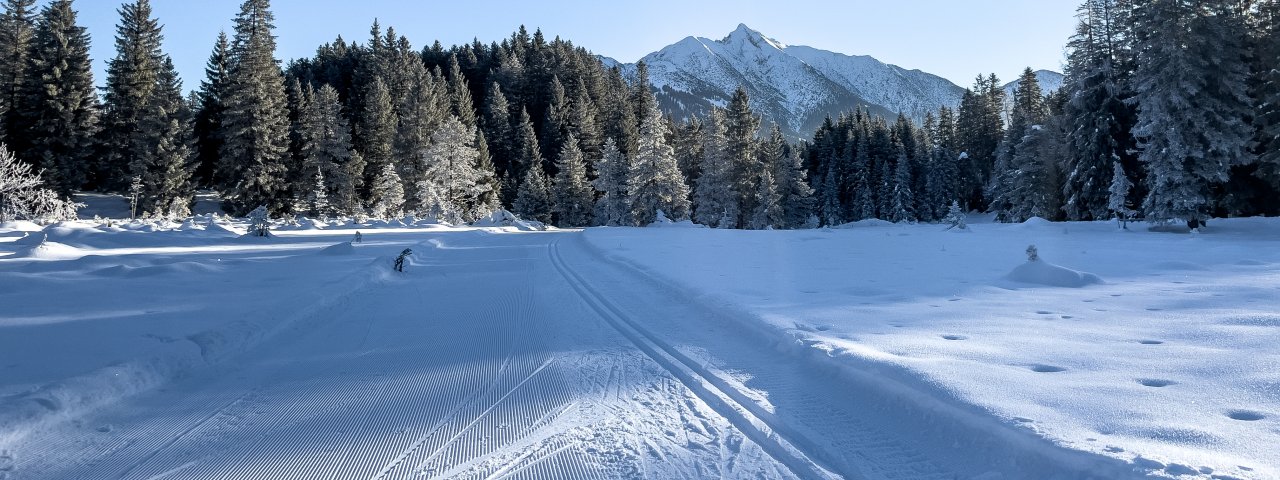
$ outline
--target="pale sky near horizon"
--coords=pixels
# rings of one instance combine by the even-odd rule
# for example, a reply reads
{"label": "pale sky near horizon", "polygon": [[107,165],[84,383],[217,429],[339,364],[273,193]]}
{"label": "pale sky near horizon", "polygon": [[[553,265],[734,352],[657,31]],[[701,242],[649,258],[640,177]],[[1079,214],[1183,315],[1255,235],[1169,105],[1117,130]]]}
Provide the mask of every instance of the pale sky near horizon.
{"label": "pale sky near horizon", "polygon": [[[345,40],[365,42],[374,19],[408,37],[417,49],[436,40],[447,46],[478,39],[486,43],[506,38],[522,24],[531,31],[539,27],[549,39],[559,35],[598,54],[629,62],[689,36],[721,39],[742,23],[787,45],[803,45],[853,55],[870,55],[886,63],[936,74],[966,88],[979,73],[993,72],[1009,82],[1026,66],[1062,71],[1065,44],[1075,27],[1074,12],[1080,0],[795,0],[786,2],[747,0],[604,2],[583,0],[500,1],[373,0],[273,0],[280,60],[311,56],[317,47],[341,34]],[[203,68],[219,30],[229,30],[242,0],[152,0],[154,14],[164,26],[164,50],[173,57],[188,90],[196,88],[203,76]],[[102,85],[106,61],[114,55],[116,10],[124,0],[78,0],[79,21],[91,34],[96,83]]]}

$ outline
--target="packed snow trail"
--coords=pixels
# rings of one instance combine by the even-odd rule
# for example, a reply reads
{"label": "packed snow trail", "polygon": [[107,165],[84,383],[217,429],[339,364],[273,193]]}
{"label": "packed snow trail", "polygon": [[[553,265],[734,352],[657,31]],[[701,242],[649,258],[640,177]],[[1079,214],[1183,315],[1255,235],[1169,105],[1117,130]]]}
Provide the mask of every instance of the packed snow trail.
{"label": "packed snow trail", "polygon": [[[977,411],[893,382],[893,371],[869,371],[859,375],[831,365],[810,349],[750,328],[697,299],[595,255],[576,232],[547,233],[433,232],[392,236],[379,243],[376,230],[356,252],[380,257],[364,267],[372,279],[294,329],[158,390],[137,395],[68,422],[29,434],[12,453],[10,479],[330,478],[335,479],[492,478],[1120,478],[1134,475],[1122,462],[1058,448],[1026,432],[1013,431]],[[389,257],[407,246],[417,252],[403,275],[390,272]]]}

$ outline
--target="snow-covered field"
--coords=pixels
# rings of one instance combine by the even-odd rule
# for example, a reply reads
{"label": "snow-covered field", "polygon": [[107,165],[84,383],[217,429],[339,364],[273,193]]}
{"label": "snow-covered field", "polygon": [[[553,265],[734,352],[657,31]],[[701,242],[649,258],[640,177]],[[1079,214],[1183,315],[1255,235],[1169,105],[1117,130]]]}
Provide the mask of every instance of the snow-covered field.
{"label": "snow-covered field", "polygon": [[[307,478],[1124,478],[1129,477],[1276,478],[1280,466],[1280,221],[1259,219],[1217,220],[1201,235],[1117,231],[1112,223],[974,225],[971,232],[944,232],[937,226],[856,225],[846,229],[750,232],[684,228],[530,232],[512,228],[454,228],[415,223],[278,226],[272,239],[242,237],[244,224],[202,216],[182,224],[70,222],[46,227],[10,222],[0,230],[0,479]],[[405,273],[391,272],[392,258],[407,247],[414,250]],[[1038,245],[1041,261],[1025,266],[1027,245]]]}

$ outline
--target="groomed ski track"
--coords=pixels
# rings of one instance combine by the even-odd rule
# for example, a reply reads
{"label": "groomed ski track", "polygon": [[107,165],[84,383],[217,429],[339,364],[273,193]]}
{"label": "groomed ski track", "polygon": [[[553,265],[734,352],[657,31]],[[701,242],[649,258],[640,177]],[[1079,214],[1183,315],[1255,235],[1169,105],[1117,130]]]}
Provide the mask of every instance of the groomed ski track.
{"label": "groomed ski track", "polygon": [[515,478],[796,478],[909,479],[1120,478],[1137,476],[1123,463],[1057,447],[953,401],[895,371],[839,365],[802,340],[769,331],[754,321],[681,293],[676,285],[644,275],[587,247],[578,232],[508,233],[475,231],[401,236],[376,252],[383,257],[409,246],[418,252],[403,275],[391,274],[381,260],[368,266],[374,279],[300,325],[212,366],[84,416],[29,434],[13,455],[7,479],[89,479],[324,478],[328,479]]}

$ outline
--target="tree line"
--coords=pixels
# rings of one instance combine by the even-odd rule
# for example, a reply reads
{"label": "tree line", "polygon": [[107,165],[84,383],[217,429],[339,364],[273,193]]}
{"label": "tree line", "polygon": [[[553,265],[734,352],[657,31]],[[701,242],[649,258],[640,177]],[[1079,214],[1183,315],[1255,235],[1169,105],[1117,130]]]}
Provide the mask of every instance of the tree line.
{"label": "tree line", "polygon": [[1079,11],[1080,25],[1070,44],[1064,88],[1046,96],[1028,69],[1009,100],[995,75],[980,76],[956,109],[945,107],[918,122],[901,116],[891,121],[857,110],[824,123],[809,141],[793,143],[755,116],[744,89],[703,118],[670,119],[660,113],[642,62],[630,78],[572,42],[521,29],[499,42],[415,48],[408,39],[375,22],[366,41],[335,40],[318,47],[314,56],[281,64],[275,57],[274,17],[268,0],[245,0],[230,32],[215,39],[203,82],[186,97],[147,0],[123,4],[102,95],[93,86],[85,28],[78,26],[72,0],[54,0],[37,13],[34,0],[6,0],[0,30],[0,135],[11,151],[63,197],[82,189],[135,194],[141,211],[160,216],[186,216],[197,188],[219,190],[229,211],[240,216],[262,205],[275,215],[394,217],[409,214],[457,223],[473,220],[499,208],[558,226],[645,225],[661,210],[669,217],[721,228],[798,228],[877,218],[899,222],[940,221],[953,203],[1015,222],[1035,216],[1062,221],[1140,217],[1159,222],[1177,218],[1197,224],[1212,216],[1275,214],[1280,180],[1280,115],[1273,111],[1280,98],[1278,0],[1239,2],[1087,0]]}

